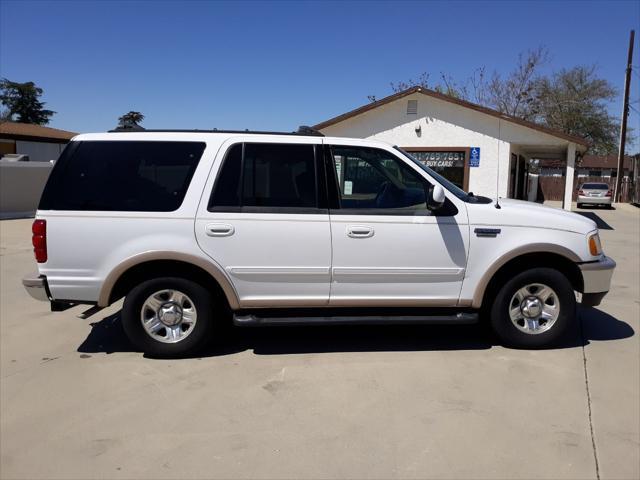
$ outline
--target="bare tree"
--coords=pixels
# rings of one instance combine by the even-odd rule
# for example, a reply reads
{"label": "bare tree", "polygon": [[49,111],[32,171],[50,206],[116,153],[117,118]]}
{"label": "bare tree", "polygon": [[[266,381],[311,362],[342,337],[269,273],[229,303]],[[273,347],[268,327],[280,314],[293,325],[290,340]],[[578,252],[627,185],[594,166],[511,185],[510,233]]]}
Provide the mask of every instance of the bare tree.
{"label": "bare tree", "polygon": [[486,71],[486,67],[478,67],[469,78],[468,83],[470,86],[470,88],[473,93],[469,95],[469,100],[475,103],[482,105],[487,105],[487,92]]}
{"label": "bare tree", "polygon": [[1,108],[0,109],[0,122],[7,121],[11,121],[12,117],[11,111],[9,109]]}
{"label": "bare tree", "polygon": [[546,76],[541,73],[541,68],[549,62],[550,54],[546,47],[541,46],[520,54],[515,67],[505,75],[494,72],[488,80],[485,67],[477,68],[465,81],[460,81],[441,71],[438,82],[431,82],[429,73],[424,72],[417,78],[390,84],[393,92],[400,92],[411,87],[419,86],[494,109],[512,116],[531,121],[571,134],[591,140],[593,153],[610,153],[616,151],[616,141],[619,129],[616,118],[608,114],[607,103],[616,98],[618,91],[606,80],[598,77],[594,66],[579,66],[569,69],[564,69]]}
{"label": "bare tree", "polygon": [[431,88],[429,83],[429,79],[430,75],[426,72],[422,72],[416,79],[410,79],[406,81],[400,81],[396,83],[392,82],[390,84],[392,91],[397,93],[413,87],[420,86],[424,88]]}
{"label": "bare tree", "polygon": [[[430,74],[426,72],[421,73],[417,78],[398,82],[391,82],[391,88],[393,92],[400,92],[410,88],[418,86],[436,91],[443,94],[456,98],[481,104],[485,104],[487,95],[487,86],[485,76],[485,67],[481,67],[474,70],[472,74],[462,82],[457,81],[453,76],[444,72],[440,72],[438,82],[430,83]],[[369,96],[369,100],[375,101],[375,97]]]}
{"label": "bare tree", "polygon": [[523,119],[532,119],[535,115],[535,106],[536,102],[535,89],[536,83],[540,77],[539,68],[549,61],[549,54],[546,47],[541,46],[535,49],[519,54],[515,69],[504,77],[494,72],[483,93],[483,100],[489,106],[501,112]]}

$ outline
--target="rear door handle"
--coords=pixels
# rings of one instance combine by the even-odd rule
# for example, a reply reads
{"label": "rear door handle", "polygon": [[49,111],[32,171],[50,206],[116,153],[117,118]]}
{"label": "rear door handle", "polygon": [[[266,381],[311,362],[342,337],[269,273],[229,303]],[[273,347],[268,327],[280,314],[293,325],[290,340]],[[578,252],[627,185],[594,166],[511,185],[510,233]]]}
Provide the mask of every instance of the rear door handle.
{"label": "rear door handle", "polygon": [[228,224],[209,224],[205,226],[205,231],[208,236],[217,237],[221,237],[234,235],[235,229],[232,225]]}
{"label": "rear door handle", "polygon": [[374,230],[372,227],[360,225],[352,225],[347,227],[347,235],[352,238],[371,238],[374,234]]}

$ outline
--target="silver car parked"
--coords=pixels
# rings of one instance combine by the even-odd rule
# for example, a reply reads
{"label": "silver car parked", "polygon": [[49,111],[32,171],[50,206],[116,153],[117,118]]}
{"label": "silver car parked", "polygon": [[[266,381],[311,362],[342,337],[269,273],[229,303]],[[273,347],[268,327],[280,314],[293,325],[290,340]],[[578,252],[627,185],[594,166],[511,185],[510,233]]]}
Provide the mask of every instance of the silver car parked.
{"label": "silver car parked", "polygon": [[578,208],[586,204],[595,205],[604,205],[610,208],[612,204],[612,191],[610,187],[607,183],[601,183],[591,182],[582,184],[578,190],[577,205]]}

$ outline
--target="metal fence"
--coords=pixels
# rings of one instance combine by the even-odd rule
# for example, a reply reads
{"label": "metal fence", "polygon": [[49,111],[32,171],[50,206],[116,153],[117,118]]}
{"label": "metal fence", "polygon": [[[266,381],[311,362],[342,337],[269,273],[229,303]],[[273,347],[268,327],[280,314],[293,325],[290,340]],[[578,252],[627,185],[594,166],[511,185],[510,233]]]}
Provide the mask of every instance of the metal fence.
{"label": "metal fence", "polygon": [[640,206],[640,155],[635,155],[632,159],[632,168],[631,170],[632,180],[635,187],[632,193],[631,203],[633,203]]}

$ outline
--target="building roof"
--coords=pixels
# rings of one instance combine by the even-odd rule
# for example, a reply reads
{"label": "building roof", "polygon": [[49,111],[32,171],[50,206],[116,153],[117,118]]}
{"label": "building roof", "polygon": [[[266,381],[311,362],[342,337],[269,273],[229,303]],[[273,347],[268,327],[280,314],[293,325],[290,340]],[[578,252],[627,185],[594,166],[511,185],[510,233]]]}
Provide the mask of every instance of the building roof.
{"label": "building roof", "polygon": [[441,100],[480,112],[504,120],[529,128],[588,147],[589,143],[586,139],[542,126],[536,123],[524,120],[498,111],[493,109],[447,95],[419,86],[415,86],[360,107],[348,112],[315,125],[312,128],[320,130],[371,110],[404,97],[416,93],[420,93]]}
{"label": "building roof", "polygon": [[2,121],[0,124],[0,138],[7,138],[19,140],[26,140],[57,143],[65,143],[78,134],[74,132],[67,131],[38,125],[7,121]]}
{"label": "building roof", "polygon": [[[617,169],[618,155],[584,155],[578,165],[581,168],[592,168],[613,169]],[[548,168],[563,167],[566,165],[566,161],[562,159],[541,159],[539,166]],[[625,155],[623,162],[623,168],[629,169],[631,165],[631,156]]]}

